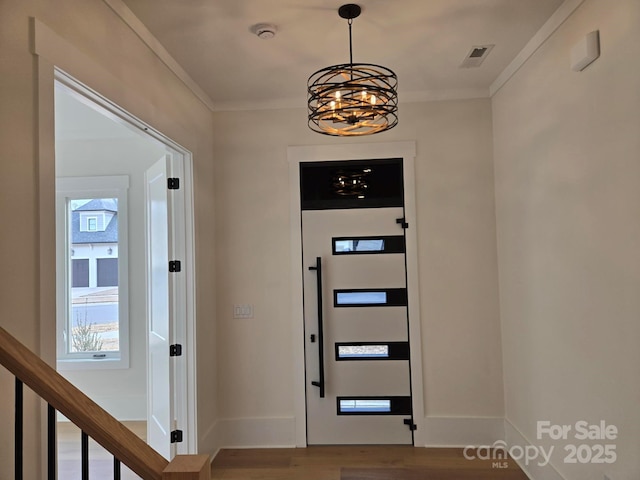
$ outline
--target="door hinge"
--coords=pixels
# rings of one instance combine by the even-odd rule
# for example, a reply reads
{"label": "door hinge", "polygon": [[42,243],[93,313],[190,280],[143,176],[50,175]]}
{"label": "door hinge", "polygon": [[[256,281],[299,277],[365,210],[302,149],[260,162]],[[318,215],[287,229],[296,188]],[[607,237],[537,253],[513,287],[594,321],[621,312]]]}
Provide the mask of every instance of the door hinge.
{"label": "door hinge", "polygon": [[179,356],[183,355],[182,354],[182,345],[180,344],[172,344],[174,345],[170,345],[170,357]]}
{"label": "door hinge", "polygon": [[167,181],[168,189],[179,189],[180,187],[180,179],[178,178],[167,178]]}
{"label": "door hinge", "polygon": [[171,443],[179,443],[183,442],[183,431],[181,430],[175,430],[171,432]]}
{"label": "door hinge", "polygon": [[181,262],[178,260],[172,260],[174,261],[169,261],[169,272],[171,273],[180,272],[181,270]]}
{"label": "door hinge", "polygon": [[411,431],[413,431],[417,430],[417,426],[412,422],[412,419],[405,419],[404,418],[403,423],[408,426]]}
{"label": "door hinge", "polygon": [[401,225],[402,228],[405,229],[409,228],[409,224],[404,220],[407,220],[404,217],[396,219],[396,223]]}

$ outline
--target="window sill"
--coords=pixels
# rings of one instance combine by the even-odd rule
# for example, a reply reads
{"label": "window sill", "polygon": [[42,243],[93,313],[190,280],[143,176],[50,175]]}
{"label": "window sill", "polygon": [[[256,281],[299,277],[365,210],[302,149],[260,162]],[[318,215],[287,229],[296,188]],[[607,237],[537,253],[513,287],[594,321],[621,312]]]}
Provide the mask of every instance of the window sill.
{"label": "window sill", "polygon": [[95,370],[104,370],[127,369],[129,368],[129,364],[128,359],[118,358],[101,358],[97,359],[87,358],[83,358],[79,359],[57,359],[57,370],[60,371]]}

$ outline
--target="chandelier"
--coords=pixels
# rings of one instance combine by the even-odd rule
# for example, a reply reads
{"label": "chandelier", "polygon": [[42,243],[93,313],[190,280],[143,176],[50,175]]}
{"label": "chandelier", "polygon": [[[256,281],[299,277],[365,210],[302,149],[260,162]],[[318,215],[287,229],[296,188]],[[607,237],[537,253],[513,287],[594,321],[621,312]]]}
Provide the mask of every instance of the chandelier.
{"label": "chandelier", "polygon": [[398,122],[397,113],[397,76],[392,70],[379,65],[363,63],[353,63],[352,34],[352,21],[360,15],[361,7],[355,4],[348,4],[340,7],[338,11],[340,17],[348,20],[350,59],[348,64],[333,65],[319,70],[311,75],[308,80],[308,125],[312,130],[322,134],[337,136],[357,136],[373,134],[388,130],[396,126]]}

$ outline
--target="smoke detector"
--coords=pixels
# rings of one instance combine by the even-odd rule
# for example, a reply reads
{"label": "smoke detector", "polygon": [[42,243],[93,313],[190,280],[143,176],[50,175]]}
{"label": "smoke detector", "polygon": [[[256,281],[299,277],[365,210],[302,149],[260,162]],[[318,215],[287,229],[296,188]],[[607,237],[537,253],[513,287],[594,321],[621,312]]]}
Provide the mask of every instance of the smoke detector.
{"label": "smoke detector", "polygon": [[275,36],[277,29],[275,25],[266,23],[260,23],[251,27],[251,31],[260,38],[265,40],[273,38]]}

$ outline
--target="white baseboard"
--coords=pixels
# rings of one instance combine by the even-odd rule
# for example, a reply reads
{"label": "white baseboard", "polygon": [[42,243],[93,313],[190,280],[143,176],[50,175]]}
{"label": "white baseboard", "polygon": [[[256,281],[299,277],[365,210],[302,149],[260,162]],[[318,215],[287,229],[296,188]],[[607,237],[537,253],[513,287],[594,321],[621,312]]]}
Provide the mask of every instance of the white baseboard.
{"label": "white baseboard", "polygon": [[[550,463],[544,466],[540,466],[537,462],[529,462],[528,465],[520,459],[514,459],[530,480],[566,480]],[[530,441],[507,419],[504,419],[505,441],[508,447],[517,446],[525,448],[532,445]]]}
{"label": "white baseboard", "polygon": [[215,425],[211,433],[217,446],[216,451],[222,448],[295,448],[296,444],[295,437],[295,417],[260,417],[258,418],[248,418],[220,419]]}
{"label": "white baseboard", "polygon": [[489,445],[496,441],[504,439],[504,419],[500,417],[424,417],[424,430],[419,437],[420,445],[416,440],[416,446],[439,447],[463,447],[471,445]]}

